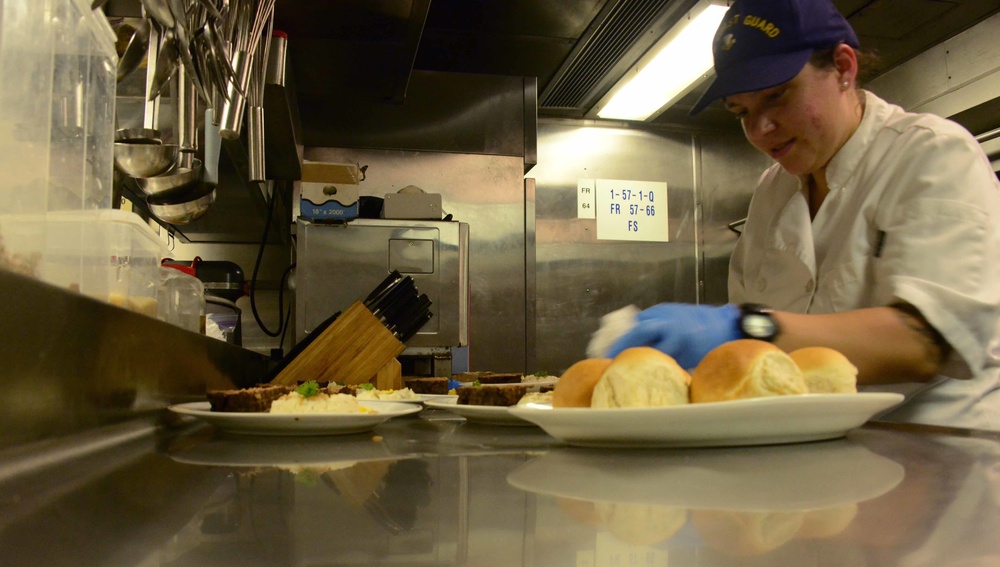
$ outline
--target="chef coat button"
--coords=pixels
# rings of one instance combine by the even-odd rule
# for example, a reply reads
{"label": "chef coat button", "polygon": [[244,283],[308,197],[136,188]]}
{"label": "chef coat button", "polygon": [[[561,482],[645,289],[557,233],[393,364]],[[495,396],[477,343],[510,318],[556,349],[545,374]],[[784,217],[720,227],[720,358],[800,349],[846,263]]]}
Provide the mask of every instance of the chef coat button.
{"label": "chef coat button", "polygon": [[806,284],[805,289],[806,293],[811,293],[814,291],[815,287],[815,283],[813,279],[810,279]]}
{"label": "chef coat button", "polygon": [[767,283],[765,279],[759,279],[757,285],[757,289],[760,293],[761,292],[765,291],[767,287]]}

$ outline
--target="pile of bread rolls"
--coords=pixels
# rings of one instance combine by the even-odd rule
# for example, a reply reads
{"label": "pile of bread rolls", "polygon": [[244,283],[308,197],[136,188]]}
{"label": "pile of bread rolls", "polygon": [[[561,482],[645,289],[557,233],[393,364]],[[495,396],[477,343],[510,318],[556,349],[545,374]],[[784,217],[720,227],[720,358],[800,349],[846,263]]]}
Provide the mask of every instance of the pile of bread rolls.
{"label": "pile of bread rolls", "polygon": [[857,391],[857,370],[843,354],[830,348],[810,347],[787,353],[770,343],[751,339],[741,339],[722,344],[709,352],[690,374],[681,368],[673,358],[651,347],[638,347],[627,349],[613,358],[591,358],[580,361],[569,367],[556,384],[552,399],[553,407],[624,408],[669,406],[690,403],[716,402],[758,397],[814,393],[853,393]]}

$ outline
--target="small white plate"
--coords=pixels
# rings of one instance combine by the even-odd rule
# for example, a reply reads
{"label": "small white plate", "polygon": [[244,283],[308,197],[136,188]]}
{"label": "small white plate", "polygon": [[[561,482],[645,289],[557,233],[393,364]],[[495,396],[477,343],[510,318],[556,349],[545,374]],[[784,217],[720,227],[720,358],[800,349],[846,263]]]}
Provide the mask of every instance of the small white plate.
{"label": "small white plate", "polygon": [[373,410],[378,413],[285,414],[226,412],[212,412],[208,401],[173,405],[168,408],[175,413],[199,418],[225,431],[244,434],[267,435],[341,435],[369,431],[379,424],[392,418],[416,413],[422,410],[419,404],[398,402],[358,402],[361,406]]}
{"label": "small white plate", "polygon": [[416,394],[417,399],[382,400],[366,399],[358,399],[359,402],[399,403],[423,404],[428,401],[435,400],[440,400],[457,399],[457,395],[425,394]]}
{"label": "small white plate", "polygon": [[426,406],[430,408],[445,409],[463,417],[467,420],[475,423],[495,425],[524,426],[534,426],[532,422],[524,420],[510,413],[509,408],[504,406],[491,406],[461,405],[457,403],[457,395],[454,399],[444,400],[433,400],[425,402]]}
{"label": "small white plate", "polygon": [[695,447],[757,445],[803,442],[843,437],[846,432],[863,424],[876,414],[901,402],[904,396],[894,393],[857,393],[853,394],[803,394],[653,408],[632,408],[622,409],[511,407],[509,413],[537,424],[550,435],[572,445],[598,447]]}
{"label": "small white plate", "polygon": [[418,394],[422,402],[437,401],[457,400],[458,395],[452,394]]}

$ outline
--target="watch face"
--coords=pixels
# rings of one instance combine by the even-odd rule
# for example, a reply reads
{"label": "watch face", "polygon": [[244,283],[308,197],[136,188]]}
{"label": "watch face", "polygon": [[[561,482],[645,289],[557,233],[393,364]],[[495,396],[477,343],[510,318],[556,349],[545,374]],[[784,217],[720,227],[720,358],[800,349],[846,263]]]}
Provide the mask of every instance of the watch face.
{"label": "watch face", "polygon": [[772,338],[776,335],[777,325],[770,316],[763,314],[755,314],[751,313],[744,316],[741,323],[743,332],[750,337],[758,339],[767,340]]}

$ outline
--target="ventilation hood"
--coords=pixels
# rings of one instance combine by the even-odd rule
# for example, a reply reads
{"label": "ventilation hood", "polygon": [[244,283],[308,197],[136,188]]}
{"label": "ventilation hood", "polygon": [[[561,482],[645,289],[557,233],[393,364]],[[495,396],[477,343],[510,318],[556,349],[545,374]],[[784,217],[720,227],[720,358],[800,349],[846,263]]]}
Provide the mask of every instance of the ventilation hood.
{"label": "ventilation hood", "polygon": [[[325,107],[332,113],[358,99],[382,101],[386,104],[403,104],[414,71],[537,77],[538,117],[585,118],[594,106],[646,50],[694,4],[694,0],[386,0],[276,0],[276,27],[287,31],[301,107]],[[835,4],[854,26],[864,47],[877,50],[882,60],[877,74],[885,73],[1000,12],[1000,1],[966,2],[947,0],[835,0]],[[686,113],[704,89],[698,88],[658,117],[653,124],[698,128],[733,129],[738,127],[727,112],[715,106],[692,120]],[[309,139],[309,123],[305,124],[304,138]]]}

